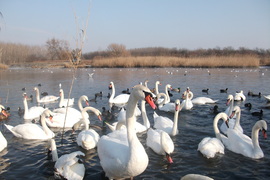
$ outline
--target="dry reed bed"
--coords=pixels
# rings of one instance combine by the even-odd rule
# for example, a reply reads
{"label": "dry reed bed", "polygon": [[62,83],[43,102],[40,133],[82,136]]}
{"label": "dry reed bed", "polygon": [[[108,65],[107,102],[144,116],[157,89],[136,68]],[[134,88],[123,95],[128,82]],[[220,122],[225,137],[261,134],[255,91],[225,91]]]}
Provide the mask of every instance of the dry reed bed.
{"label": "dry reed bed", "polygon": [[260,65],[260,61],[258,57],[250,56],[234,56],[226,57],[228,56],[217,57],[214,56],[210,57],[187,58],[169,57],[121,57],[101,59],[96,59],[91,62],[92,67],[124,67],[128,68],[133,67],[209,67],[247,67],[257,67]]}
{"label": "dry reed bed", "polygon": [[0,62],[0,69],[8,69],[9,66],[4,64],[1,64]]}

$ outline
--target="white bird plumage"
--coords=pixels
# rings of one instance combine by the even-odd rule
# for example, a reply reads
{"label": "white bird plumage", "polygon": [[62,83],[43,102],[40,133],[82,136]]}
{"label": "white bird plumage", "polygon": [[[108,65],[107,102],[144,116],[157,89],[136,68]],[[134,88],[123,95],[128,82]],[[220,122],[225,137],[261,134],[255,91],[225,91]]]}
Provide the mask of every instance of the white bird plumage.
{"label": "white bird plumage", "polygon": [[41,98],[40,97],[40,93],[38,87],[34,87],[34,91],[36,92],[36,101],[39,103],[49,103],[56,102],[59,98],[59,97],[51,95],[47,95]]}
{"label": "white bird plumage", "polygon": [[109,103],[111,107],[114,105],[118,107],[122,107],[127,104],[128,100],[130,96],[129,94],[121,94],[115,97],[115,87],[113,82],[110,82],[109,87],[110,89],[111,87],[112,91],[111,95],[109,99]]}
{"label": "white bird plumage", "polygon": [[60,109],[61,107],[72,106],[74,103],[74,98],[66,99],[64,97],[64,93],[63,89],[60,89],[59,94],[60,98],[59,105]]}
{"label": "white bird plumage", "polygon": [[126,115],[126,121],[127,133],[123,139],[116,138],[110,137],[119,131],[112,132],[107,135],[103,135],[100,139],[97,146],[98,151],[98,155],[100,159],[100,163],[107,177],[111,179],[127,178],[131,178],[136,176],[142,173],[147,167],[149,161],[148,156],[143,146],[137,137],[136,132],[134,127],[135,121],[134,114],[137,102],[141,100],[145,99],[148,104],[153,108],[155,108],[155,105],[151,96],[151,91],[147,88],[141,85],[136,85],[133,89],[130,95],[129,101],[126,107],[127,110]]}
{"label": "white bird plumage", "polygon": [[5,125],[10,132],[12,132],[13,135],[20,138],[29,139],[35,139],[44,140],[49,139],[54,137],[55,135],[48,127],[45,121],[46,117],[54,118],[52,116],[52,112],[48,109],[44,111],[41,116],[41,126],[37,124],[28,123],[22,124],[20,124],[14,127],[10,125]]}

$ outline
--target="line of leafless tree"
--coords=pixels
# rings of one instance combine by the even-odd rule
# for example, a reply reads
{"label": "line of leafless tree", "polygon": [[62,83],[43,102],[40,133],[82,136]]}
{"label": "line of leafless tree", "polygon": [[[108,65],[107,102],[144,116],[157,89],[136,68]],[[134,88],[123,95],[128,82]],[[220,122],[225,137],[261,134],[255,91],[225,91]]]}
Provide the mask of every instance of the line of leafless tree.
{"label": "line of leafless tree", "polygon": [[[96,60],[105,58],[118,57],[126,57],[131,56],[135,57],[146,56],[161,56],[180,57],[184,58],[201,57],[216,56],[214,57],[223,56],[237,56],[242,55],[255,56],[259,57],[262,62],[270,62],[270,49],[261,49],[257,48],[252,50],[244,47],[242,47],[235,49],[231,47],[221,48],[217,47],[215,48],[190,50],[182,48],[179,49],[175,48],[153,47],[140,48],[132,49],[126,49],[125,45],[112,43],[114,44],[108,45],[107,49],[103,51],[88,52],[82,54],[82,60],[91,60],[95,59]],[[76,50],[72,49],[67,41],[53,38],[46,41],[45,45],[41,46],[32,46],[20,44],[0,42],[0,63],[9,65],[12,64],[25,63],[39,61],[45,61],[64,60],[68,60],[69,56],[72,52],[76,52]],[[270,65],[270,64],[264,64],[266,65]]]}

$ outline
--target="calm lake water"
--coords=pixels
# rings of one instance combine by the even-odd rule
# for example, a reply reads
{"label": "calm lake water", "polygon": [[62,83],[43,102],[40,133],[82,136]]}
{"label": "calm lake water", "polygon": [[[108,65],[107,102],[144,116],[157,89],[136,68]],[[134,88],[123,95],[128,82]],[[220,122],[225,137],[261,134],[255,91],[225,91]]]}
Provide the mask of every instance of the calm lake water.
{"label": "calm lake water", "polygon": [[[90,68],[77,70],[71,96],[77,101],[81,95],[87,95],[90,99],[94,98],[94,94],[103,91],[103,98],[97,98],[97,103],[91,102],[92,106],[102,111],[102,107],[109,108],[107,94],[112,91],[108,89],[109,82],[113,81],[116,87],[116,94],[141,82],[149,80],[148,87],[153,88],[158,79],[162,84],[159,88],[159,92],[164,92],[165,85],[170,84],[175,88],[181,87],[181,93],[172,92],[171,101],[179,99],[185,88],[189,86],[195,97],[206,96],[218,101],[219,111],[223,111],[227,108],[225,104],[228,94],[233,94],[237,91],[243,90],[247,98],[245,102],[236,103],[242,108],[241,123],[245,134],[250,136],[252,127],[259,118],[252,116],[250,112],[264,110],[263,118],[270,126],[270,109],[266,109],[267,103],[265,98],[247,96],[248,90],[258,94],[260,92],[264,95],[270,95],[270,69],[266,67],[251,69],[207,69],[185,68],[165,68],[149,69],[145,68],[120,69]],[[264,140],[260,133],[259,139],[260,145],[265,155],[263,159],[253,160],[225,149],[225,154],[212,159],[205,158],[196,150],[200,141],[207,136],[214,137],[212,124],[214,116],[209,109],[215,105],[194,105],[193,110],[180,112],[178,126],[179,134],[172,138],[176,147],[172,156],[174,163],[168,167],[166,159],[162,156],[156,154],[150,149],[145,146],[147,152],[149,156],[149,165],[145,171],[134,179],[178,179],[187,174],[192,173],[202,174],[217,179],[270,179],[270,149],[269,138]],[[10,69],[8,70],[0,70],[0,103],[6,107],[10,107],[11,117],[7,120],[1,122],[0,130],[8,141],[8,146],[0,154],[0,179],[53,179],[53,163],[51,157],[47,155],[48,141],[40,141],[26,140],[15,137],[4,127],[4,123],[14,126],[25,122],[18,114],[17,107],[23,107],[22,88],[26,88],[26,94],[35,96],[33,88],[41,83],[40,92],[46,91],[51,95],[59,96],[59,83],[65,91],[65,96],[67,98],[73,76],[73,70],[67,69]],[[100,164],[96,149],[86,151],[77,146],[76,139],[79,132],[73,133],[67,129],[62,135],[62,129],[52,129],[56,134],[56,140],[59,156],[79,150],[85,153],[85,179],[104,179],[104,174]],[[147,113],[152,126],[153,124],[153,110],[147,105]],[[90,115],[91,124],[102,126],[102,124],[95,116]],[[157,110],[158,114],[173,119],[173,113],[167,113]],[[145,145],[146,134],[139,134],[140,141]],[[100,135],[110,133],[109,129],[98,130]],[[59,107],[56,102],[46,107],[53,109]],[[248,102],[253,105],[250,111],[243,105]],[[32,102],[28,102],[29,107],[37,105],[35,98]],[[220,93],[220,89],[228,88],[228,93]],[[208,95],[201,91],[209,87]],[[94,73],[93,78],[89,78],[88,73]],[[138,117],[138,121],[142,122],[142,118]],[[78,108],[77,103],[73,107]],[[113,113],[119,113],[116,109]]]}

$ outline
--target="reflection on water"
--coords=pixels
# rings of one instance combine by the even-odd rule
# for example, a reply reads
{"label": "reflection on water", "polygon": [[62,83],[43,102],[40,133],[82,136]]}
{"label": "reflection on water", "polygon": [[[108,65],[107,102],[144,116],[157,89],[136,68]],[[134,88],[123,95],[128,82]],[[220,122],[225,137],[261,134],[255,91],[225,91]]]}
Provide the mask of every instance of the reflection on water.
{"label": "reflection on water", "polygon": [[[217,100],[218,112],[224,111],[227,107],[225,105],[228,94],[233,94],[237,91],[243,90],[246,95],[249,90],[256,94],[260,92],[264,95],[269,95],[270,73],[268,68],[252,69],[203,69],[189,68],[123,69],[108,69],[104,68],[96,69],[78,69],[75,75],[74,85],[69,97],[74,97],[76,102],[81,95],[86,95],[91,99],[95,98],[95,93],[103,92],[103,97],[97,98],[95,102],[90,102],[91,106],[97,107],[102,113],[102,107],[109,109],[107,94],[112,91],[107,88],[111,80],[115,83],[116,94],[120,94],[122,90],[130,89],[137,84],[149,80],[148,87],[152,89],[158,79],[162,84],[158,90],[163,93],[166,84],[170,84],[175,88],[181,87],[181,93],[172,91],[171,103],[175,101],[188,86],[194,94],[194,97],[205,96]],[[168,167],[166,158],[155,154],[151,149],[145,146],[149,159],[148,169],[135,179],[177,179],[189,173],[196,173],[206,175],[215,179],[266,179],[269,175],[270,150],[269,139],[264,140],[260,134],[259,139],[260,145],[266,156],[259,160],[253,160],[226,150],[224,155],[220,155],[213,159],[206,159],[197,151],[197,147],[202,138],[209,136],[214,137],[212,122],[215,115],[211,111],[214,105],[194,105],[193,110],[180,112],[178,124],[179,134],[172,138],[175,144],[175,150],[172,155],[174,163]],[[0,153],[0,179],[21,179],[25,178],[42,179],[53,179],[53,163],[51,157],[47,154],[48,142],[44,141],[23,140],[15,137],[4,127],[3,123],[15,126],[24,122],[23,118],[18,115],[18,106],[23,108],[22,87],[28,95],[35,95],[33,88],[41,83],[40,92],[47,92],[52,95],[58,96],[60,82],[67,98],[73,75],[73,71],[69,69],[10,69],[0,71],[0,104],[10,108],[11,116],[8,120],[1,122],[0,130],[8,141],[8,147]],[[69,129],[63,130],[58,128],[52,130],[57,134],[55,138],[59,156],[79,150],[85,153],[85,164],[86,168],[85,179],[104,179],[104,174],[100,165],[96,149],[87,151],[77,146],[76,140],[79,130],[74,133]],[[250,136],[252,127],[259,118],[251,115],[252,112],[264,109],[263,119],[270,123],[269,105],[264,97],[257,97],[247,96],[247,101],[235,103],[240,106],[242,111],[241,118],[241,124],[246,134]],[[94,115],[90,114],[91,125],[102,127],[102,122],[98,121]],[[152,126],[153,124],[153,110],[146,105],[147,114]],[[157,114],[173,119],[173,114],[157,110]],[[105,127],[96,129],[101,136],[111,131]],[[146,134],[140,134],[139,138],[144,146],[145,144]],[[58,107],[58,103],[44,105],[48,108],[53,109]],[[28,101],[28,107],[37,105],[36,100]],[[253,105],[250,110],[243,105],[248,102]],[[228,88],[228,93],[220,93],[220,89]],[[112,113],[114,118],[120,110],[114,109]],[[113,123],[115,118],[110,120],[103,116],[103,120]],[[209,89],[208,94],[202,92],[202,89]],[[87,73],[94,73],[91,79]],[[138,116],[138,121],[142,123],[142,118]],[[74,107],[78,108],[77,102]]]}

